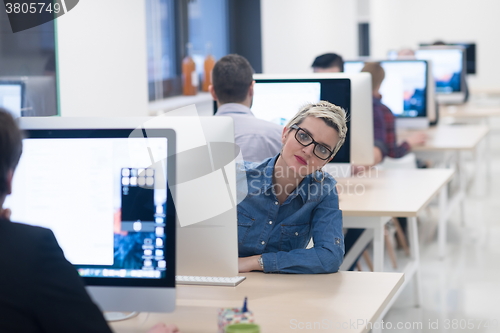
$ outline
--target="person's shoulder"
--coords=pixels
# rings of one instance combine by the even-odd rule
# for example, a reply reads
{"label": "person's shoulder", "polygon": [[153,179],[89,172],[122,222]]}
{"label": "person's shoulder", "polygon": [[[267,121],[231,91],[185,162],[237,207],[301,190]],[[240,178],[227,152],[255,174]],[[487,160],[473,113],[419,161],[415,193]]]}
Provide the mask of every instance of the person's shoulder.
{"label": "person's shoulder", "polygon": [[2,220],[1,226],[6,229],[8,230],[17,231],[25,233],[30,233],[37,234],[44,233],[48,233],[52,232],[49,229],[37,226],[30,225],[22,223],[10,221]]}
{"label": "person's shoulder", "polygon": [[259,162],[241,161],[236,163],[237,169],[239,171],[241,171],[249,173],[254,172],[258,172],[265,168],[268,164],[270,159],[272,159],[272,157]]}
{"label": "person's shoulder", "polygon": [[283,126],[280,125],[273,122],[257,118],[254,118],[265,127],[271,129],[279,131],[281,133],[283,129]]}
{"label": "person's shoulder", "polygon": [[382,111],[388,113],[386,112],[390,112],[392,115],[392,112],[388,106],[382,103],[380,103],[379,106]]}
{"label": "person's shoulder", "polygon": [[323,172],[324,176],[324,178],[322,182],[323,186],[330,187],[334,187],[337,183],[337,182],[333,176],[329,173],[327,172]]}
{"label": "person's shoulder", "polygon": [[23,243],[32,243],[47,237],[54,237],[53,232],[49,229],[37,226],[29,225],[22,223],[6,221],[2,225],[3,232],[0,233],[5,233],[4,236],[12,240],[15,238],[21,238],[24,240]]}
{"label": "person's shoulder", "polygon": [[[337,183],[337,182],[333,176],[329,173],[327,172],[323,172],[324,177],[322,181],[321,182],[321,186],[323,190],[322,192],[325,193],[329,193],[334,190]],[[322,177],[318,175],[317,178]]]}
{"label": "person's shoulder", "polygon": [[26,265],[29,265],[34,261],[38,260],[37,256],[48,249],[57,248],[57,242],[53,233],[51,230],[46,228],[13,222],[6,222],[2,221],[0,228],[0,241],[9,248],[11,249],[12,253],[17,253],[18,256],[25,258]]}

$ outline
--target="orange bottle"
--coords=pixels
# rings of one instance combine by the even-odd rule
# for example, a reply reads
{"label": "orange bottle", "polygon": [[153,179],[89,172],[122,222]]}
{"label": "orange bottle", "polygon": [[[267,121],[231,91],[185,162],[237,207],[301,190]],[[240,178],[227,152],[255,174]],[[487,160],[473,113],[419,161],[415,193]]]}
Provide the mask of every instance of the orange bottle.
{"label": "orange bottle", "polygon": [[199,83],[198,76],[196,69],[195,63],[191,55],[192,44],[188,43],[187,46],[187,52],[186,56],[183,60],[182,65],[183,92],[183,95],[196,95],[197,93]]}
{"label": "orange bottle", "polygon": [[202,91],[208,92],[208,88],[211,83],[211,80],[212,70],[215,64],[215,59],[211,54],[211,44],[207,42],[207,54],[204,63],[204,75],[202,85]]}

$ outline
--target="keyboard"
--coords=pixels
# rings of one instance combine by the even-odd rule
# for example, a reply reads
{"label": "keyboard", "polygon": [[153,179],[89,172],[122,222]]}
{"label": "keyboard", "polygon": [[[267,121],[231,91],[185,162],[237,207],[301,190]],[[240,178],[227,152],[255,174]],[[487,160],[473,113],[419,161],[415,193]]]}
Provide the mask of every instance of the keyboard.
{"label": "keyboard", "polygon": [[220,277],[198,276],[176,276],[176,284],[183,285],[197,285],[220,286],[236,286],[242,282],[246,277],[242,276],[226,277]]}

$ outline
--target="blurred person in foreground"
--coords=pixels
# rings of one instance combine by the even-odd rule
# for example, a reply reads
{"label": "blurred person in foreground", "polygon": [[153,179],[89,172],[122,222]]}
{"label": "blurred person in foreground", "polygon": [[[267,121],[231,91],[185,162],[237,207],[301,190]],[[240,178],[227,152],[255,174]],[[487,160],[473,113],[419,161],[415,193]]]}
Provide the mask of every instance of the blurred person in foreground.
{"label": "blurred person in foreground", "polygon": [[[22,154],[22,144],[23,134],[10,114],[5,110],[0,108],[0,266],[2,270],[0,277],[0,312],[2,316],[0,323],[0,333],[58,333],[62,332],[81,333],[111,333],[112,331],[105,320],[102,313],[86,292],[83,281],[72,264],[67,261],[51,230],[39,227],[10,222],[11,211],[2,207],[7,195],[12,194],[12,184],[14,172]],[[147,333],[174,333],[179,332],[176,326],[159,323],[150,329]]]}

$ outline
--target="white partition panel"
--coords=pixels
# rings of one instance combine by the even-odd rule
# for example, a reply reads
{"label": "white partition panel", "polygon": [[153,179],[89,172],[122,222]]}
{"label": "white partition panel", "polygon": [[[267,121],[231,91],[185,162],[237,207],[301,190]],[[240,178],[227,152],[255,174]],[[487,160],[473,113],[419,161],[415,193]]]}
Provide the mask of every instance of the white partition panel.
{"label": "white partition panel", "polygon": [[56,34],[59,86],[60,116],[148,116],[146,32],[145,0],[82,0],[69,12],[56,20],[57,27]]}
{"label": "white partition panel", "polygon": [[357,36],[357,9],[356,1],[350,0],[261,0],[262,44],[263,73],[267,74],[305,73],[312,72],[311,65],[316,56],[329,52],[337,53],[348,59],[354,58],[357,54],[358,41]]}
{"label": "white partition panel", "polygon": [[500,22],[498,18],[500,11],[500,0],[480,0],[476,1],[462,0],[371,0],[370,4],[371,28],[371,54],[376,58],[382,58],[386,56],[388,50],[406,47],[417,48],[419,43],[432,42],[439,40],[446,42],[477,42],[476,52],[477,74],[468,76],[469,88],[483,90],[500,90],[500,68],[497,64],[500,47],[497,41],[500,28]]}

